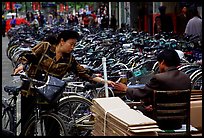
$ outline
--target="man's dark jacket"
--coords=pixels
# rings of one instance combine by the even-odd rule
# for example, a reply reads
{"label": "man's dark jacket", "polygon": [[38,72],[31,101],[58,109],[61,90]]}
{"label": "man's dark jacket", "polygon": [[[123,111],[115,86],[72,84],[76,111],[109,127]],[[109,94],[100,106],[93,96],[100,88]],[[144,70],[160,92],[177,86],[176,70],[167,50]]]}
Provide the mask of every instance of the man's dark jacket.
{"label": "man's dark jacket", "polygon": [[[178,90],[191,89],[191,81],[189,77],[184,73],[180,71],[175,67],[169,67],[165,72],[161,73],[155,74],[145,86],[144,88],[136,89],[132,88],[128,88],[126,93],[127,97],[128,98],[132,100],[136,100],[150,97],[150,100],[153,93],[153,90]],[[175,123],[170,123],[173,124],[177,124]],[[179,125],[181,125],[180,123]],[[150,103],[151,105],[151,102]]]}

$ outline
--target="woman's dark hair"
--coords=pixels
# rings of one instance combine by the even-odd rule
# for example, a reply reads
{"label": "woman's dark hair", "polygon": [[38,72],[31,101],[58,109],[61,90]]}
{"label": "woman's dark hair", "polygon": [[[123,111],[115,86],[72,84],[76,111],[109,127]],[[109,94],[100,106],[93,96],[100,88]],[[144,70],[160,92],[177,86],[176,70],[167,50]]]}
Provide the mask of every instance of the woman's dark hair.
{"label": "woman's dark hair", "polygon": [[163,60],[166,65],[166,66],[170,67],[168,66],[179,66],[180,64],[180,59],[177,52],[175,50],[171,49],[166,49],[164,50],[157,55],[157,61],[162,62]]}
{"label": "woman's dark hair", "polygon": [[71,30],[65,30],[61,32],[60,32],[57,38],[57,45],[60,41],[62,37],[64,41],[67,41],[69,39],[78,39],[79,37],[79,36],[78,32]]}
{"label": "woman's dark hair", "polygon": [[77,39],[78,40],[79,39],[79,35],[78,32],[71,30],[65,30],[61,32],[57,35],[53,34],[55,35],[51,35],[47,36],[44,40],[45,41],[49,42],[49,43],[54,45],[55,44],[59,44],[61,39],[61,38],[65,41],[67,41],[69,39]]}
{"label": "woman's dark hair", "polygon": [[51,45],[56,45],[57,43],[57,36],[53,35],[48,35],[44,37],[43,41],[49,42]]}

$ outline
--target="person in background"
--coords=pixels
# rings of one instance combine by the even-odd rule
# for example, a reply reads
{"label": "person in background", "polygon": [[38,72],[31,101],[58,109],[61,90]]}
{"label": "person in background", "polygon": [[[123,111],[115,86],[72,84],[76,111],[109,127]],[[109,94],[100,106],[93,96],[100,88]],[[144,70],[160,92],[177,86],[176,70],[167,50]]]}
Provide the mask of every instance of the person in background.
{"label": "person in background", "polygon": [[34,28],[35,33],[38,33],[39,25],[38,17],[37,13],[34,17],[34,19],[31,23],[30,25]]}
{"label": "person in background", "polygon": [[101,26],[101,19],[100,15],[97,15],[97,28],[100,28]]}
{"label": "person in background", "polygon": [[127,31],[126,26],[126,24],[125,23],[121,23],[121,28],[118,29],[118,32],[121,33],[125,33]]}
{"label": "person in background", "polygon": [[79,24],[78,13],[76,13],[76,15],[74,17],[74,25],[78,25]]}
{"label": "person in background", "polygon": [[176,21],[176,33],[181,37],[182,37],[185,31],[186,26],[188,22],[189,18],[187,14],[187,7],[185,6],[184,5],[181,9],[181,13],[177,16]]}
{"label": "person in background", "polygon": [[62,15],[59,15],[59,23],[62,24],[64,23],[64,19]]}
{"label": "person in background", "polygon": [[2,16],[2,36],[5,37],[6,27],[6,21],[3,15]]}
{"label": "person in background", "polygon": [[29,10],[26,14],[26,19],[29,23],[30,19],[30,14]]}
{"label": "person in background", "polygon": [[39,26],[42,27],[44,26],[45,22],[44,16],[40,11],[39,13],[39,19],[38,17],[39,21],[38,19],[39,23]]}
{"label": "person in background", "polygon": [[193,7],[190,12],[191,12],[192,16],[193,16],[188,22],[185,29],[185,35],[193,35],[193,36],[197,35],[199,36],[199,40],[202,40],[202,20],[199,15],[197,8],[198,7]]}
{"label": "person in background", "polygon": [[117,22],[115,16],[113,15],[112,14],[110,24],[110,28],[112,28],[114,32],[115,32],[117,28],[116,23]]}
{"label": "person in background", "polygon": [[105,28],[108,28],[109,26],[109,18],[106,14],[105,19]]}
{"label": "person in background", "polygon": [[92,11],[91,15],[93,19],[92,21],[92,25],[93,27],[97,27],[98,23],[98,21],[95,11]]}
{"label": "person in background", "polygon": [[13,14],[12,17],[12,18],[10,23],[11,27],[15,27],[16,25],[16,20]]}
{"label": "person in background", "polygon": [[101,23],[101,28],[102,30],[106,28],[108,28],[109,24],[109,20],[107,16],[102,16]]}
{"label": "person in background", "polygon": [[158,15],[157,17],[155,17],[154,31],[155,35],[156,34],[161,32],[161,21]]}
{"label": "person in background", "polygon": [[27,20],[30,24],[34,19],[34,14],[32,12],[28,12],[28,18],[27,19],[29,20]]}
{"label": "person in background", "polygon": [[[118,91],[115,92],[125,92],[128,99],[136,101],[140,101],[141,99],[144,103],[144,106],[138,107],[145,115],[151,118],[153,118],[153,107],[152,109],[153,100],[152,102],[153,96],[153,91],[156,90],[165,90],[163,91],[172,90],[182,90],[191,89],[191,81],[188,75],[187,75],[181,71],[180,72],[177,68],[180,64],[180,59],[178,54],[175,50],[171,49],[166,49],[162,51],[157,55],[157,60],[159,64],[159,70],[160,72],[156,74],[152,77],[148,83],[146,83],[144,87],[140,88],[128,88],[125,84],[121,83],[115,83],[114,89]],[[181,128],[182,123],[181,120],[174,119],[176,120],[173,122],[162,122],[161,125],[163,128],[163,125],[169,126],[167,127],[171,129],[176,129]]]}
{"label": "person in background", "polygon": [[89,21],[88,15],[85,15],[83,19],[82,18],[84,26],[86,29],[89,25],[90,19]]}
{"label": "person in background", "polygon": [[52,26],[54,17],[53,16],[51,13],[48,15],[48,25],[51,26]]}
{"label": "person in background", "polygon": [[[175,31],[174,30],[173,22],[171,17],[168,15],[166,15],[166,6],[160,6],[159,9],[160,15],[156,18],[159,18],[161,23],[161,32],[166,32],[167,33]],[[157,30],[154,30],[155,33],[158,33]],[[156,28],[158,27],[153,27]]]}
{"label": "person in background", "polygon": [[73,14],[70,14],[68,18],[68,23],[69,25],[73,25],[74,21]]}

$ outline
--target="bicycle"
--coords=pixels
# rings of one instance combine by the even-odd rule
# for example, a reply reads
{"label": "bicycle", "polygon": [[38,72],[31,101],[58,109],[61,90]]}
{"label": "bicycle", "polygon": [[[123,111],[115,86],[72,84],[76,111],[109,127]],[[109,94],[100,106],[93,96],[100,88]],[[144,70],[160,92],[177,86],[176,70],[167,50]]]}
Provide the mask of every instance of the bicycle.
{"label": "bicycle", "polygon": [[90,110],[90,106],[92,105],[92,102],[84,97],[83,96],[73,95],[68,95],[70,96],[66,96],[60,99],[58,109],[58,113],[64,122],[68,132],[70,136],[89,136],[91,131],[92,131],[94,122],[91,118],[92,114]]}
{"label": "bicycle", "polygon": [[[50,131],[58,129],[59,131],[59,135],[66,136],[68,135],[68,133],[64,123],[62,119],[55,113],[53,109],[46,110],[41,108],[43,106],[40,102],[41,98],[42,99],[41,95],[37,94],[34,96],[35,100],[35,106],[34,113],[32,114],[22,130],[19,135],[22,136],[38,136],[51,135]],[[16,136],[17,136],[17,128],[20,126],[21,122],[21,118],[18,122],[17,119],[17,107],[16,102],[17,104],[17,98],[20,92],[22,87],[20,86],[14,86],[16,87],[10,86],[5,86],[3,90],[9,94],[7,95],[11,95],[11,97],[7,99],[5,98],[2,99],[2,129],[12,133]],[[36,89],[36,85],[43,84],[44,82],[34,79],[29,78],[25,73],[20,73],[20,79],[23,81],[30,81],[34,89]],[[53,126],[49,128],[47,126]],[[49,122],[46,121],[49,119]]]}
{"label": "bicycle", "polygon": [[[65,90],[65,92],[63,92],[63,97],[60,99],[58,109],[57,108],[59,116],[63,119],[69,134],[72,136],[90,136],[92,131],[94,122],[93,118],[92,113],[90,110],[90,106],[92,105],[92,99],[98,97],[105,97],[105,94],[104,87],[101,87],[97,88],[97,85],[101,85],[99,84],[95,84],[80,82],[67,82],[67,86]],[[110,95],[110,90],[109,93]]]}

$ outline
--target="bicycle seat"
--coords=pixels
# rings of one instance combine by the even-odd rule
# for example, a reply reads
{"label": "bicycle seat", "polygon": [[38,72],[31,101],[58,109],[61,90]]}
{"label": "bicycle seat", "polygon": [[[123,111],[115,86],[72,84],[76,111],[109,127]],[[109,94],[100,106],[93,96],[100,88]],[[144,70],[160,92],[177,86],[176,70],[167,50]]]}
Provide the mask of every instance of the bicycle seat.
{"label": "bicycle seat", "polygon": [[10,95],[18,95],[20,90],[20,87],[16,86],[5,86],[4,89],[4,91],[8,93]]}

